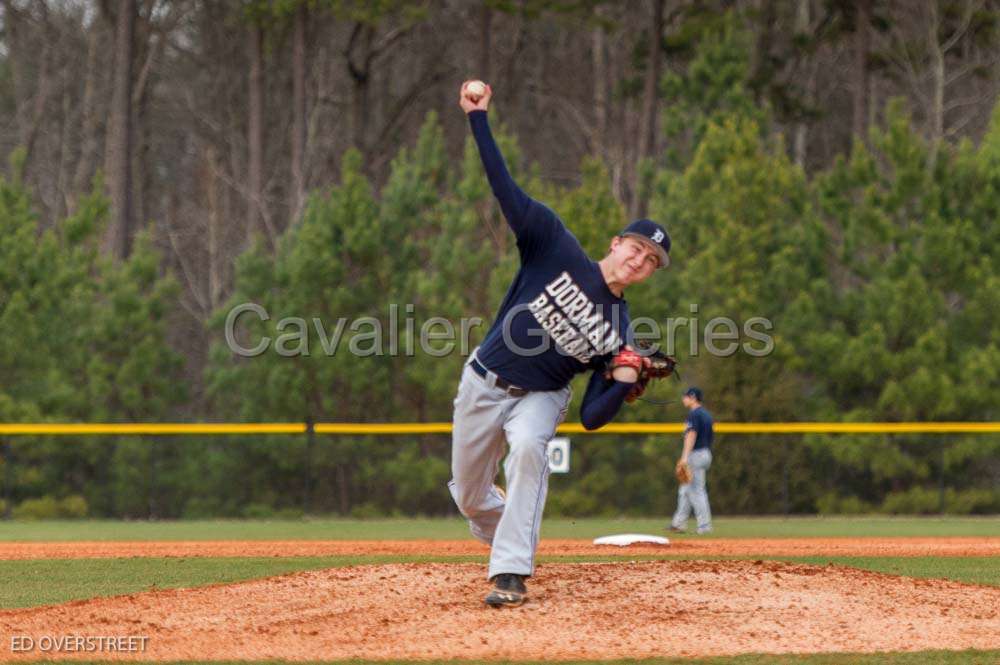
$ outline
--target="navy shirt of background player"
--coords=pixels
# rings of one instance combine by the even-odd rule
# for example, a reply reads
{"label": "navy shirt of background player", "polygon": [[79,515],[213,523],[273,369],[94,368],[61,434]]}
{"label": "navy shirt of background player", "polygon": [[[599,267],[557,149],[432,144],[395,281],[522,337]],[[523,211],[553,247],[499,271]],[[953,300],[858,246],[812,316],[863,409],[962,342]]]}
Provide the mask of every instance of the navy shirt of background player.
{"label": "navy shirt of background player", "polygon": [[713,420],[711,415],[702,405],[690,411],[686,420],[684,434],[692,430],[696,432],[696,439],[693,450],[706,449],[710,450],[713,440]]}
{"label": "navy shirt of background player", "polygon": [[[493,324],[476,353],[479,362],[510,383],[528,390],[552,391],[565,387],[575,374],[602,366],[601,362],[617,352],[624,343],[629,324],[627,301],[611,292],[598,264],[587,256],[576,238],[552,210],[524,194],[509,176],[489,129],[486,111],[472,111],[468,116],[491,186],[516,237],[521,266],[500,306]],[[623,396],[631,386],[623,383],[621,392]],[[594,394],[599,389],[608,386],[595,385]]]}

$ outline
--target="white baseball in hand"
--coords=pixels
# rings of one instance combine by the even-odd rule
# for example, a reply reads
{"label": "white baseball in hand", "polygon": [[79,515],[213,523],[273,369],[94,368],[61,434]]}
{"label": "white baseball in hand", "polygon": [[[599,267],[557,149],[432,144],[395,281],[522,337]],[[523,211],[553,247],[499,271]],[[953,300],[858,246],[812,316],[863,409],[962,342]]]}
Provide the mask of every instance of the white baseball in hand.
{"label": "white baseball in hand", "polygon": [[466,86],[466,96],[474,101],[478,101],[486,92],[486,84],[479,80],[475,80],[469,82]]}

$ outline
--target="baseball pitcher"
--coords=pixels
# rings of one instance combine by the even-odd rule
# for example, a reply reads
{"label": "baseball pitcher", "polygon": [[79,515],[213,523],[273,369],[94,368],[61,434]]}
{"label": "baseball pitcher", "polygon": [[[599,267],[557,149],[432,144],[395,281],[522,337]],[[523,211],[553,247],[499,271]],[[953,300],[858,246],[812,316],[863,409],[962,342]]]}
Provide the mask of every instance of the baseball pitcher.
{"label": "baseball pitcher", "polygon": [[[670,237],[660,225],[645,219],[634,221],[610,241],[608,254],[596,263],[586,255],[575,237],[553,211],[526,195],[512,179],[492,135],[486,115],[493,91],[481,82],[466,81],[460,91],[460,106],[466,113],[492,190],[516,239],[521,265],[482,344],[474,351],[465,365],[454,404],[451,494],[476,539],[491,546],[488,578],[495,585],[484,601],[493,607],[518,606],[527,599],[524,579],[533,574],[549,472],[545,446],[566,414],[571,395],[569,384],[575,374],[593,370],[582,404],[581,421],[587,429],[597,429],[611,420],[626,399],[631,400],[644,388],[644,357],[625,344],[630,315],[623,294],[625,287],[642,281],[669,264]],[[506,446],[510,449],[504,462],[506,493],[494,484]]]}

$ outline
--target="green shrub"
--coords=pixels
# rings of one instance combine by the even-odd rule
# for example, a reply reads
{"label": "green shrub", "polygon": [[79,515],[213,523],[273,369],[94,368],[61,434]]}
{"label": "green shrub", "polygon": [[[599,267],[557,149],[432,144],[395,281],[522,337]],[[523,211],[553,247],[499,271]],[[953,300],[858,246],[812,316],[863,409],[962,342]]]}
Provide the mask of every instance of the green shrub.
{"label": "green shrub", "polygon": [[275,517],[275,510],[272,506],[262,503],[250,503],[245,506],[241,513],[243,518],[254,519],[267,519]]}
{"label": "green shrub", "polygon": [[218,499],[211,498],[191,497],[186,503],[182,514],[184,519],[204,519],[223,516],[228,516],[221,503]]}
{"label": "green shrub", "polygon": [[72,519],[86,517],[88,510],[87,502],[82,496],[72,495],[59,500],[47,494],[43,497],[24,500],[12,510],[12,515],[15,519],[32,520],[68,518]]}
{"label": "green shrub", "polygon": [[58,503],[54,497],[48,496],[44,497],[24,500],[13,509],[12,516],[16,519],[34,520],[41,519],[53,519],[57,517],[58,509]]}
{"label": "green shrub", "polygon": [[305,516],[303,510],[299,508],[293,508],[287,507],[274,510],[274,519],[283,520],[301,519]]}
{"label": "green shrub", "polygon": [[849,496],[841,497],[835,492],[830,492],[823,495],[817,499],[816,504],[818,513],[822,515],[837,514],[866,514],[874,512],[873,507],[868,503],[855,496]]}
{"label": "green shrub", "polygon": [[882,504],[880,511],[891,514],[934,514],[941,512],[941,502],[939,490],[916,486],[905,491],[889,493]]}
{"label": "green shrub", "polygon": [[59,503],[59,507],[60,517],[77,519],[86,517],[88,513],[88,505],[84,497],[77,495],[71,495],[62,499]]}
{"label": "green shrub", "polygon": [[352,507],[350,513],[350,517],[358,519],[370,519],[382,517],[386,515],[385,511],[379,508],[377,504],[373,502],[366,502]]}
{"label": "green shrub", "polygon": [[945,495],[945,509],[948,514],[994,514],[1000,511],[1000,491],[983,489],[971,489],[957,492],[949,488]]}
{"label": "green shrub", "polygon": [[[942,503],[940,490],[936,488],[915,487],[906,491],[890,494],[883,503],[881,508],[882,512],[894,514],[936,514],[942,512]],[[992,514],[1000,510],[1000,492],[983,489],[973,489],[958,491],[948,487],[944,492],[943,512],[949,514]]]}

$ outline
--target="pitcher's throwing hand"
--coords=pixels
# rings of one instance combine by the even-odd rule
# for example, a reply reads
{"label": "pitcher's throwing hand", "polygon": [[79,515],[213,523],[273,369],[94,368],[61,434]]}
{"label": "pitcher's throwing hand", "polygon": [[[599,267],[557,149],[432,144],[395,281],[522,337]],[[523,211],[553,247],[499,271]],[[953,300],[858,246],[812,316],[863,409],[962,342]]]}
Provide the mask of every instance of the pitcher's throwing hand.
{"label": "pitcher's throwing hand", "polygon": [[492,90],[489,85],[477,80],[468,80],[463,83],[460,89],[460,97],[459,102],[460,106],[465,113],[469,113],[476,110],[487,111],[492,94]]}

